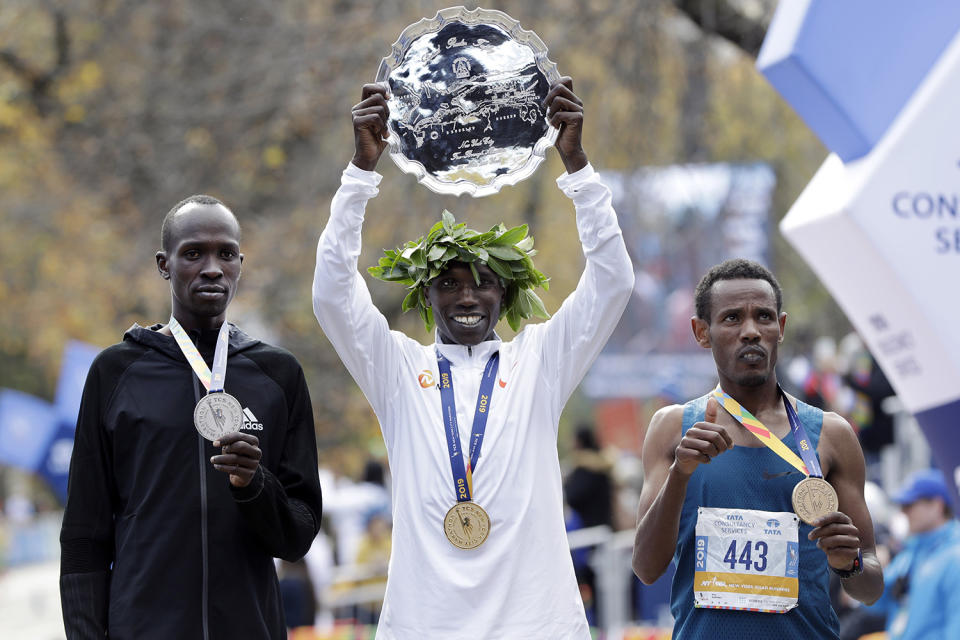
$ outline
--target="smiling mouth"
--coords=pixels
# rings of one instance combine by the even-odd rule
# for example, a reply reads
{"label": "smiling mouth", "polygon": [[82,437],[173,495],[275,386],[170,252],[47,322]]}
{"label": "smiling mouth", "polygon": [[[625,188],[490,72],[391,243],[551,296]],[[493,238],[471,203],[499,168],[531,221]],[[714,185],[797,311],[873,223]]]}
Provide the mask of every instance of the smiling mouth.
{"label": "smiling mouth", "polygon": [[479,315],[456,315],[451,318],[456,322],[461,325],[468,327],[473,327],[479,324],[483,317]]}

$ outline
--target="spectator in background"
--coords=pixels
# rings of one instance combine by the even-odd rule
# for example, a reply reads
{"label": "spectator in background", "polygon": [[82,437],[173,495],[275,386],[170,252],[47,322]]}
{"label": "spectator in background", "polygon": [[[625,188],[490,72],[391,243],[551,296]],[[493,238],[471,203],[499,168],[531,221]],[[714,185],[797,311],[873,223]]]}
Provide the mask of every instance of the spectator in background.
{"label": "spectator in background", "polygon": [[324,495],[324,511],[331,519],[335,536],[336,556],[338,565],[349,565],[355,562],[360,541],[364,535],[365,525],[368,514],[380,510],[389,511],[391,502],[389,493],[385,485],[385,472],[383,464],[371,458],[365,464],[360,481],[355,483],[346,478],[340,478],[330,491]]}
{"label": "spectator in background", "polygon": [[[581,424],[576,429],[571,459],[572,467],[565,480],[564,491],[568,506],[575,512],[576,517],[568,518],[568,530],[605,525],[612,526],[613,492],[612,463],[600,450],[593,430],[589,425]],[[595,573],[590,565],[590,554],[586,548],[573,552],[574,570],[589,622],[595,625],[597,612]],[[569,526],[574,523],[579,526]]]}
{"label": "spectator in background", "polygon": [[877,462],[883,449],[894,443],[894,417],[883,409],[884,400],[896,394],[883,372],[860,338],[856,333],[851,333],[841,341],[840,350],[843,364],[842,382],[852,393],[851,407],[845,413],[857,431],[868,467],[868,474],[872,465]]}
{"label": "spectator in background", "polygon": [[885,570],[885,592],[872,609],[886,613],[888,640],[937,640],[960,638],[960,526],[953,518],[948,487],[942,472],[930,469],[912,474],[899,494],[894,497],[908,519],[910,535],[902,550]]}
{"label": "spectator in background", "polygon": [[[381,585],[385,588],[391,549],[391,532],[390,513],[388,509],[376,509],[367,514],[364,534],[359,541],[355,563],[362,566],[370,572],[371,577],[360,582],[361,585]],[[358,606],[357,619],[361,623],[377,624],[382,606],[382,600]]]}

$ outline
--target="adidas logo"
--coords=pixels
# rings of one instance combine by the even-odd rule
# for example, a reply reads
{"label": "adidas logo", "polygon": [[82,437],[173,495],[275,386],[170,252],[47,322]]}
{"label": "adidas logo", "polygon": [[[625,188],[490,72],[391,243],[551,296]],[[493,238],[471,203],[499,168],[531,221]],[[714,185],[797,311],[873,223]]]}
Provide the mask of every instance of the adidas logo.
{"label": "adidas logo", "polygon": [[257,419],[250,409],[245,407],[243,410],[244,420],[242,430],[261,431],[263,430],[263,424],[257,420]]}

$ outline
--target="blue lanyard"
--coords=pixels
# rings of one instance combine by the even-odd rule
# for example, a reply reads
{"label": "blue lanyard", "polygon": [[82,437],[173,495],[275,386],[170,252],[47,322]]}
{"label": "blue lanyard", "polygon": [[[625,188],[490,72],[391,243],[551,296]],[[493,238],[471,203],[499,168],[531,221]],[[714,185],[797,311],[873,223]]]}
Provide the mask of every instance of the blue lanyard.
{"label": "blue lanyard", "polygon": [[449,360],[437,351],[438,368],[440,373],[440,388],[443,419],[458,503],[472,500],[472,473],[478,462],[491,402],[492,393],[499,366],[499,351],[490,356],[485,368],[479,391],[471,435],[471,448],[469,462],[465,465],[459,434],[450,364]]}
{"label": "blue lanyard", "polygon": [[818,457],[810,442],[807,432],[800,420],[795,409],[793,407],[782,388],[777,385],[784,403],[790,424],[791,430],[795,439],[801,458],[807,468],[810,477],[822,478],[823,476]]}

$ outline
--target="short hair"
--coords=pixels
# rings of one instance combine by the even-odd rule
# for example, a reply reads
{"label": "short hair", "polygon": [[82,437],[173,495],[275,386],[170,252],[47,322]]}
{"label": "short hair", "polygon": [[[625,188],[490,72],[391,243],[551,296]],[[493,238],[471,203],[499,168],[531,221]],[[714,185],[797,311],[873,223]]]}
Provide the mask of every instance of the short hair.
{"label": "short hair", "polygon": [[183,199],[170,209],[164,218],[161,227],[161,249],[167,252],[172,240],[172,222],[176,213],[185,206],[189,204],[214,205],[219,205],[230,211],[230,209],[221,201],[215,197],[203,194],[196,194]]}
{"label": "short hair", "polygon": [[716,281],[742,279],[755,279],[767,281],[774,290],[777,312],[780,313],[782,306],[782,290],[776,278],[769,269],[757,262],[740,258],[725,261],[711,268],[703,277],[697,286],[695,292],[695,304],[697,317],[710,323],[711,305],[711,290]]}

